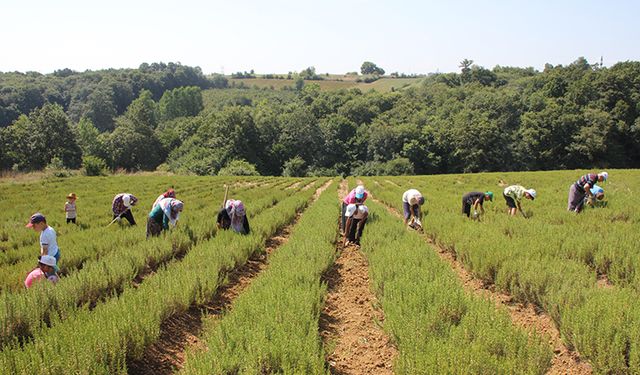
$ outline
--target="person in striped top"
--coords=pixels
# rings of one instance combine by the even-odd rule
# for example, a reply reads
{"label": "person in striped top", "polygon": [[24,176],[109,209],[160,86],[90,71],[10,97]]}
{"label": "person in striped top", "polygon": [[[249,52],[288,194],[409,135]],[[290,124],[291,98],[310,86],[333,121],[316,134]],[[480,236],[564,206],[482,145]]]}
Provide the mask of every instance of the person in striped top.
{"label": "person in striped top", "polygon": [[585,196],[593,200],[593,195],[591,190],[598,182],[602,182],[608,179],[608,172],[602,172],[597,174],[593,173],[589,173],[582,176],[573,184],[570,186],[568,198],[568,206],[567,210],[572,212],[579,213],[581,212],[584,206]]}
{"label": "person in striped top", "polygon": [[127,193],[120,193],[115,196],[112,203],[113,218],[119,221],[122,217],[126,218],[131,225],[137,225],[131,211],[131,207],[137,203],[138,199],[134,195]]}

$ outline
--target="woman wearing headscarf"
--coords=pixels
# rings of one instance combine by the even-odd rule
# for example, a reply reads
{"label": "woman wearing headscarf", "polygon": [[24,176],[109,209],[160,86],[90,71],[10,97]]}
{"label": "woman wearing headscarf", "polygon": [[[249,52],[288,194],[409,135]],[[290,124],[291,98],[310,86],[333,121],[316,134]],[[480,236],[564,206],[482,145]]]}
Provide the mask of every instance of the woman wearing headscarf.
{"label": "woman wearing headscarf", "polygon": [[165,192],[157,197],[152,206],[152,209],[156,207],[162,199],[169,198],[176,198],[175,190],[171,188]]}
{"label": "woman wearing headscarf", "polygon": [[174,198],[164,198],[152,209],[148,216],[147,225],[147,238],[150,236],[158,236],[163,230],[167,230],[170,226],[174,227],[177,223],[180,214],[183,210],[183,202]]}
{"label": "woman wearing headscarf", "polygon": [[217,225],[218,229],[226,230],[230,228],[234,230],[235,232],[243,234],[249,234],[250,229],[243,201],[230,199],[225,202],[225,207],[219,211],[217,219]]}

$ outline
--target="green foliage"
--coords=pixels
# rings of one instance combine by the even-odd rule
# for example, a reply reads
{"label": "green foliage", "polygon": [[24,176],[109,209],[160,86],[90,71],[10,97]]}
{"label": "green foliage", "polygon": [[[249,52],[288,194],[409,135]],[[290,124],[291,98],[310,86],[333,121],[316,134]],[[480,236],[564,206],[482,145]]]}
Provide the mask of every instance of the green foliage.
{"label": "green foliage", "polygon": [[56,104],[49,104],[35,110],[27,116],[22,116],[4,132],[4,144],[6,148],[5,164],[16,164],[20,170],[37,170],[42,169],[51,162],[54,157],[61,161],[63,168],[78,168],[80,164],[81,151],[77,143],[74,135],[69,125],[69,120],[62,108]]}
{"label": "green foliage", "polygon": [[191,116],[195,116],[202,111],[203,107],[202,90],[198,87],[183,87],[170,90],[165,92],[160,100],[159,104],[160,116],[163,121],[171,120],[180,117]]}
{"label": "green foliage", "polygon": [[365,61],[361,66],[360,72],[364,75],[384,75],[385,71],[374,63],[367,61]]}
{"label": "green foliage", "polygon": [[137,124],[125,117],[118,119],[117,127],[107,138],[105,147],[112,163],[111,168],[124,168],[128,170],[154,170],[162,161],[162,155],[164,151],[161,144],[155,135],[152,129],[145,125]]}
{"label": "green foliage", "polygon": [[303,158],[299,156],[295,156],[287,161],[284,165],[284,169],[283,170],[282,175],[288,177],[298,177],[305,176],[307,170],[305,164],[306,164]]}
{"label": "green foliage", "polygon": [[[373,174],[385,163],[397,158],[408,158],[417,174],[495,171],[568,169],[598,166],[631,168],[640,166],[640,62],[622,62],[607,68],[590,65],[583,57],[566,66],[546,66],[542,73],[530,68],[502,67],[487,69],[466,58],[460,63],[461,73],[435,74],[424,78],[420,83],[388,93],[340,89],[326,91],[320,87],[329,81],[305,85],[305,79],[317,75],[311,66],[285,83],[296,88],[283,91],[244,88],[201,90],[210,87],[227,87],[223,77],[204,78],[199,70],[175,64],[142,64],[138,70],[75,73],[63,70],[52,75],[0,73],[0,125],[14,124],[11,130],[0,131],[0,166],[4,169],[32,170],[45,168],[49,160],[38,160],[30,151],[35,137],[27,125],[32,119],[19,117],[48,103],[59,103],[73,122],[80,122],[74,134],[83,153],[102,157],[113,168],[152,168],[160,163],[167,163],[173,171],[214,175],[231,160],[246,159],[263,175],[280,175],[286,162],[297,155],[302,157],[310,170],[335,170],[339,173]],[[134,124],[137,133],[147,136],[149,127],[160,146],[153,162],[127,161],[113,149],[110,132],[115,131],[116,125],[127,121]],[[70,156],[58,155],[67,164],[80,164],[74,145],[68,145]],[[89,120],[100,135],[85,124]],[[367,74],[364,79],[375,79],[377,75]],[[364,64],[374,70],[376,64]]]}
{"label": "green foliage", "polygon": [[84,172],[86,176],[101,176],[107,174],[107,165],[105,161],[99,157],[95,156],[89,154],[89,155],[83,157],[82,165]]}
{"label": "green foliage", "polygon": [[[151,91],[144,90],[140,92],[139,97],[132,102],[127,109],[125,116],[127,118],[137,127],[148,127],[154,129],[157,127],[158,123],[157,107],[152,97]],[[175,90],[165,92],[165,96],[166,94]]]}
{"label": "green foliage", "polygon": [[233,160],[228,163],[225,167],[221,168],[217,175],[222,176],[260,176],[256,169],[255,165],[251,164],[244,160]]}

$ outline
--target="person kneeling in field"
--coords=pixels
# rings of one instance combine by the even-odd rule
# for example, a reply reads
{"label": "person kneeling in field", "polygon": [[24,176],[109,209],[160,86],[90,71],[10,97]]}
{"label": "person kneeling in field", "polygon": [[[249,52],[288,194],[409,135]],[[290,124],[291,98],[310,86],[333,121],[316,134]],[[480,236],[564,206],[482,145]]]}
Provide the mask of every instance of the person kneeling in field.
{"label": "person kneeling in field", "polygon": [[508,207],[508,213],[512,216],[516,216],[518,209],[524,217],[527,218],[521,207],[521,201],[523,197],[533,200],[536,198],[537,194],[534,189],[527,189],[522,186],[518,185],[512,185],[505,188],[503,192],[503,196],[505,200]]}
{"label": "person kneeling in field", "polygon": [[593,198],[589,197],[584,197],[584,204],[593,207],[591,208],[606,207],[607,205],[607,201],[604,201],[604,189],[597,185],[594,185],[590,190]]}
{"label": "person kneeling in field", "polygon": [[469,217],[470,217],[471,213],[471,206],[474,209],[473,216],[474,219],[478,217],[478,208],[480,208],[482,214],[484,214],[483,202],[486,200],[493,201],[493,192],[488,191],[484,193],[480,192],[470,192],[466,194],[462,197],[462,213]]}
{"label": "person kneeling in field", "polygon": [[250,234],[250,228],[244,205],[242,201],[230,199],[225,202],[225,207],[220,210],[217,217],[217,228],[224,230],[233,229],[236,233],[245,234]]}
{"label": "person kneeling in field", "polygon": [[421,217],[422,219],[422,214],[420,208],[424,203],[425,199],[419,191],[415,189],[410,189],[404,192],[402,199],[403,205],[404,220],[404,224],[414,229],[418,230],[422,228]]}
{"label": "person kneeling in field", "polygon": [[42,279],[46,279],[54,284],[58,282],[58,277],[56,273],[56,268],[57,264],[56,260],[53,256],[47,255],[43,255],[39,257],[38,267],[29,273],[24,282],[26,289],[30,288],[35,281]]}
{"label": "person kneeling in field", "polygon": [[164,193],[158,196],[156,200],[154,202],[152,206],[152,210],[153,209],[158,205],[160,201],[166,198],[176,198],[175,190],[171,188]]}
{"label": "person kneeling in field", "polygon": [[360,241],[368,216],[368,207],[362,204],[349,204],[346,208],[344,216],[346,217],[345,232],[344,231],[343,245],[346,246],[350,244],[360,245]]}
{"label": "person kneeling in field", "polygon": [[579,180],[572,184],[569,191],[568,200],[568,206],[567,210],[576,213],[580,213],[584,207],[585,197],[592,199],[594,197],[590,189],[595,186],[598,182],[602,182],[608,179],[608,172],[602,172],[598,174],[591,173],[581,176]]}
{"label": "person kneeling in field", "polygon": [[113,219],[119,221],[122,217],[126,218],[131,225],[136,225],[135,220],[131,211],[132,206],[136,205],[138,199],[134,195],[126,193],[120,193],[115,196],[112,203]]}
{"label": "person kneeling in field", "polygon": [[164,230],[169,229],[169,226],[176,226],[180,214],[183,210],[183,202],[173,198],[164,198],[152,209],[147,218],[147,238],[150,236],[157,236]]}

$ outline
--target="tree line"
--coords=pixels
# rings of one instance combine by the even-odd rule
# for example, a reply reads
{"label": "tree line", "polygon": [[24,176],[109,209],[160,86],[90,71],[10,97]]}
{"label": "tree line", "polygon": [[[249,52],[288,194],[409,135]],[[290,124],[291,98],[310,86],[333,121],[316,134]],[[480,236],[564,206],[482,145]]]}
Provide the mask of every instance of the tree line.
{"label": "tree line", "polygon": [[87,113],[80,115],[56,101],[47,101],[20,115],[0,132],[2,169],[39,170],[53,161],[74,168],[83,163],[109,169],[150,170],[157,169],[205,175],[224,174],[302,175],[447,173],[493,171],[567,169],[592,167],[637,168],[640,162],[640,62],[620,62],[608,68],[579,59],[568,65],[546,66],[542,72],[531,68],[504,67],[484,68],[467,59],[460,63],[460,73],[434,74],[401,91],[386,93],[351,90],[321,91],[319,86],[308,81],[293,91],[245,89],[206,89],[217,86],[206,77],[196,85],[188,84],[158,92],[143,88],[123,111],[112,116],[113,126],[105,128]]}

